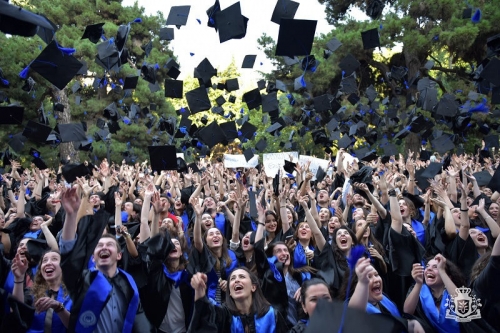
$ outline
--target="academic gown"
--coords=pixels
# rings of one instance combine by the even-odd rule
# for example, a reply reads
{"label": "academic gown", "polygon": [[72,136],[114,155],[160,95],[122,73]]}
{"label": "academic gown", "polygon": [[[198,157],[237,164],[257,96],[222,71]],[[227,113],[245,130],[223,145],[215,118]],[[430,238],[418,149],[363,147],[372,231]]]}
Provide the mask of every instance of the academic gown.
{"label": "academic gown", "polygon": [[[166,276],[164,272],[163,264],[174,247],[169,234],[165,232],[165,236],[159,234],[148,240],[143,244],[146,248],[147,256],[148,277],[147,284],[140,292],[142,302],[146,315],[154,327],[160,327],[168,310],[169,303],[172,290],[175,286],[175,282]],[[185,316],[185,324],[186,330],[190,323],[194,304],[194,292],[190,285],[191,276],[185,269],[180,275],[179,286],[183,308]]]}
{"label": "academic gown", "polygon": [[205,296],[195,302],[195,308],[193,318],[189,328],[188,333],[245,333],[243,330],[238,330],[233,328],[235,317],[239,317],[241,321],[253,320],[252,325],[249,325],[249,330],[247,333],[284,333],[288,332],[288,328],[286,322],[278,311],[272,308],[270,309],[274,312],[275,326],[276,328],[273,332],[265,328],[259,329],[255,327],[258,325],[254,318],[248,318],[245,320],[244,316],[240,316],[236,314],[232,314],[225,305],[219,306],[213,305]]}
{"label": "academic gown", "polygon": [[500,290],[500,285],[498,282],[498,278],[500,275],[500,256],[491,256],[488,264],[472,284],[471,286],[477,298],[481,299],[482,306],[480,309],[482,318],[488,322],[493,328],[500,332],[500,304],[499,300]]}
{"label": "academic gown", "polygon": [[[338,293],[342,285],[342,284],[346,270],[341,263],[338,262],[334,255],[333,249],[330,244],[326,243],[324,247],[321,252],[317,248],[315,251],[315,255],[314,260],[315,268],[318,269],[317,276],[321,278],[329,285],[332,290],[334,297],[338,296]],[[345,267],[347,267],[347,260],[345,263]]]}
{"label": "academic gown", "polygon": [[460,270],[467,281],[469,281],[472,268],[475,263],[479,257],[476,247],[471,237],[468,235],[466,240],[464,240],[457,234],[455,238],[449,243],[446,249],[447,251],[447,258],[457,265]]}

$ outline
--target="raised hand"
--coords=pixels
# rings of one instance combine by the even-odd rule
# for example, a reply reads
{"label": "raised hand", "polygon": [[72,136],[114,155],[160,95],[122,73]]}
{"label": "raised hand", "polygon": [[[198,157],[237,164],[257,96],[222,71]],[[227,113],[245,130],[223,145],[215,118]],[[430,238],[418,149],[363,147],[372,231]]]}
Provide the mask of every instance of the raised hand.
{"label": "raised hand", "polygon": [[28,262],[27,258],[23,255],[19,253],[17,253],[12,261],[12,263],[11,270],[14,276],[16,281],[24,280],[26,272],[28,268]]}
{"label": "raised hand", "polygon": [[195,300],[197,300],[205,296],[207,287],[207,278],[206,274],[200,273],[195,273],[191,279],[191,287],[194,289],[195,293]]}
{"label": "raised hand", "polygon": [[201,216],[203,214],[204,210],[203,206],[200,203],[198,198],[190,198],[190,203],[193,209],[197,216]]}
{"label": "raised hand", "polygon": [[45,219],[43,223],[41,224],[41,228],[45,227],[49,227],[51,224],[53,220],[52,216],[48,215],[44,215],[44,219]]}
{"label": "raised hand", "polygon": [[81,199],[77,192],[77,188],[76,187],[72,187],[71,189],[64,190],[62,194],[61,201],[62,206],[67,214],[69,215],[73,214],[77,214],[79,208],[81,204]]}
{"label": "raised hand", "polygon": [[367,258],[361,257],[356,264],[355,269],[356,274],[358,278],[359,283],[367,285],[369,284],[369,279],[368,275],[375,269],[371,266],[370,260],[371,259]]}
{"label": "raised hand", "polygon": [[411,274],[416,283],[417,284],[422,285],[424,281],[424,267],[419,263],[414,263],[412,269]]}

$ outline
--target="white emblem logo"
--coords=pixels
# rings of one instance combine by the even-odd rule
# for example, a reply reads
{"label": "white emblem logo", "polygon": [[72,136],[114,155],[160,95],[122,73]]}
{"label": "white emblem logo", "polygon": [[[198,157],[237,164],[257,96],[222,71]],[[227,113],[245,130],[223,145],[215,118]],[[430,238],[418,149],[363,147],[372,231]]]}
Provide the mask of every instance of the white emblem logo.
{"label": "white emblem logo", "polygon": [[80,315],[79,320],[80,324],[84,327],[87,328],[92,326],[96,324],[97,320],[96,317],[92,311],[88,310],[86,311]]}
{"label": "white emblem logo", "polygon": [[457,297],[453,297],[449,296],[445,303],[446,309],[446,318],[455,320],[458,322],[469,322],[472,320],[481,318],[480,310],[479,307],[481,307],[480,299],[476,298],[474,294],[471,295],[471,288],[463,287],[456,289]]}

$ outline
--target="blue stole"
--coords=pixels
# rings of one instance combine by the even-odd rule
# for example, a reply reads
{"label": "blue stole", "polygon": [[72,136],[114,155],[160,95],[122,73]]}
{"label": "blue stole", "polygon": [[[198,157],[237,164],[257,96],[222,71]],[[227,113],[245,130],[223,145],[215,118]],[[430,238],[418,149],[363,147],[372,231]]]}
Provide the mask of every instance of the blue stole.
{"label": "blue stole", "polygon": [[[273,307],[270,307],[268,312],[263,316],[257,319],[257,315],[254,315],[255,327],[255,331],[258,333],[276,332],[276,320]],[[245,328],[241,320],[240,316],[232,316],[231,329],[231,333],[245,333]]]}
{"label": "blue stole", "polygon": [[[30,333],[44,333],[45,327],[45,323],[46,311],[39,313],[35,313],[33,321],[31,326],[27,332]],[[52,318],[51,333],[64,333],[67,331],[59,316],[54,314]],[[64,297],[63,287],[62,289],[62,285],[59,289],[56,300],[64,304],[65,308],[70,312],[72,305],[72,301],[68,294]]]}
{"label": "blue stole", "polygon": [[484,233],[485,233],[491,230],[489,228],[485,228],[476,226],[475,229],[476,229]]}
{"label": "blue stole", "polygon": [[[10,311],[10,306],[7,299],[8,295],[13,293],[14,283],[14,276],[11,270],[9,270],[8,274],[7,274],[3,289],[5,290],[5,298],[3,299],[5,311],[5,313],[9,313]],[[32,268],[31,267],[32,273],[33,278],[36,274],[38,266]]]}
{"label": "blue stole", "polygon": [[412,219],[411,221],[411,225],[417,236],[417,238],[422,245],[425,245],[425,228],[423,224],[419,221]]}
{"label": "blue stole", "polygon": [[95,268],[95,263],[93,255],[91,255],[88,261],[87,265],[87,269],[92,271],[95,270],[96,266]]}
{"label": "blue stole", "polygon": [[24,234],[23,238],[39,239],[38,238],[39,236],[42,231],[41,228],[40,230],[34,231],[30,231]]}
{"label": "blue stole", "polygon": [[184,282],[188,282],[187,276],[187,272],[184,270],[179,271],[172,273],[169,272],[166,266],[166,265],[163,264],[163,271],[166,277],[174,282],[175,289],[176,288],[178,288],[180,284]]}
{"label": "blue stole", "polygon": [[[215,272],[215,268],[211,268],[213,269],[207,274],[207,296],[211,301],[215,301],[216,295],[216,291],[219,283],[218,280],[217,273]],[[238,265],[238,261],[233,251],[229,250],[228,249],[228,253],[231,258],[232,262],[230,267],[226,267],[226,263],[225,260],[222,260],[222,269],[225,269],[225,274],[228,278],[230,274]],[[216,260],[220,260],[217,257]]]}
{"label": "blue stole", "polygon": [[[388,298],[384,295],[383,296],[382,300],[380,303],[382,306],[390,312],[392,316],[400,318],[402,316],[401,315],[396,305]],[[375,306],[368,302],[366,308],[366,312],[370,314],[378,314],[382,312]]]}
{"label": "blue stole", "polygon": [[275,264],[275,263],[277,260],[278,259],[274,256],[270,258],[268,258],[268,260],[270,269],[273,273],[274,277],[278,282],[282,282],[283,279],[281,274],[277,268]]}
{"label": "blue stole", "polygon": [[[306,257],[304,248],[303,247],[298,241],[294,251],[294,258],[293,267],[296,268],[300,268],[309,264],[309,263]],[[309,249],[314,251],[314,247],[313,247],[309,245]]]}
{"label": "blue stole", "polygon": [[435,305],[430,288],[427,285],[423,284],[422,288],[419,295],[420,301],[425,315],[431,323],[432,325],[438,332],[443,333],[460,332],[459,323],[453,319],[446,318],[446,302],[449,297],[449,293],[445,290],[441,301],[439,313],[438,312]]}
{"label": "blue stole", "polygon": [[[104,275],[99,270],[87,291],[81,307],[75,329],[76,333],[91,333],[96,329],[102,310],[105,306],[109,295],[112,290],[112,286]],[[118,269],[120,274],[124,274],[128,281],[130,286],[133,290],[134,294],[129,304],[125,318],[122,333],[128,333],[132,332],[133,325],[135,320],[135,316],[139,305],[139,293],[135,282],[131,275],[120,269]]]}
{"label": "blue stole", "polygon": [[219,229],[219,230],[224,237],[226,236],[225,233],[225,229],[226,219],[224,214],[220,213],[216,213],[214,220],[216,228]]}

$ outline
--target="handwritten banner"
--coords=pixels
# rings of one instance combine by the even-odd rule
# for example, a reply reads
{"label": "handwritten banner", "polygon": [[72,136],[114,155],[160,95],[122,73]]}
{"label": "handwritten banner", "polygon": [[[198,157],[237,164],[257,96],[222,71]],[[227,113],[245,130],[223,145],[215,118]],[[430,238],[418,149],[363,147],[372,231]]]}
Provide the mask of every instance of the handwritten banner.
{"label": "handwritten banner", "polygon": [[315,180],[318,169],[320,167],[326,172],[327,172],[329,161],[324,159],[321,159],[314,157],[306,155],[300,155],[299,160],[299,165],[303,166],[305,164],[310,161],[311,163],[309,167],[309,169],[313,174],[314,176],[312,180]]}
{"label": "handwritten banner", "polygon": [[259,155],[256,155],[251,159],[247,162],[245,156],[241,154],[238,155],[224,154],[224,166],[227,168],[237,168],[241,167],[248,168],[256,167],[258,165],[259,161]]}
{"label": "handwritten banner", "polygon": [[292,162],[296,163],[299,157],[298,152],[284,152],[282,153],[271,153],[263,154],[263,163],[265,170],[266,175],[269,177],[273,177],[277,174],[279,170],[281,170],[284,165],[284,160],[290,161],[290,156],[292,156],[293,160]]}

